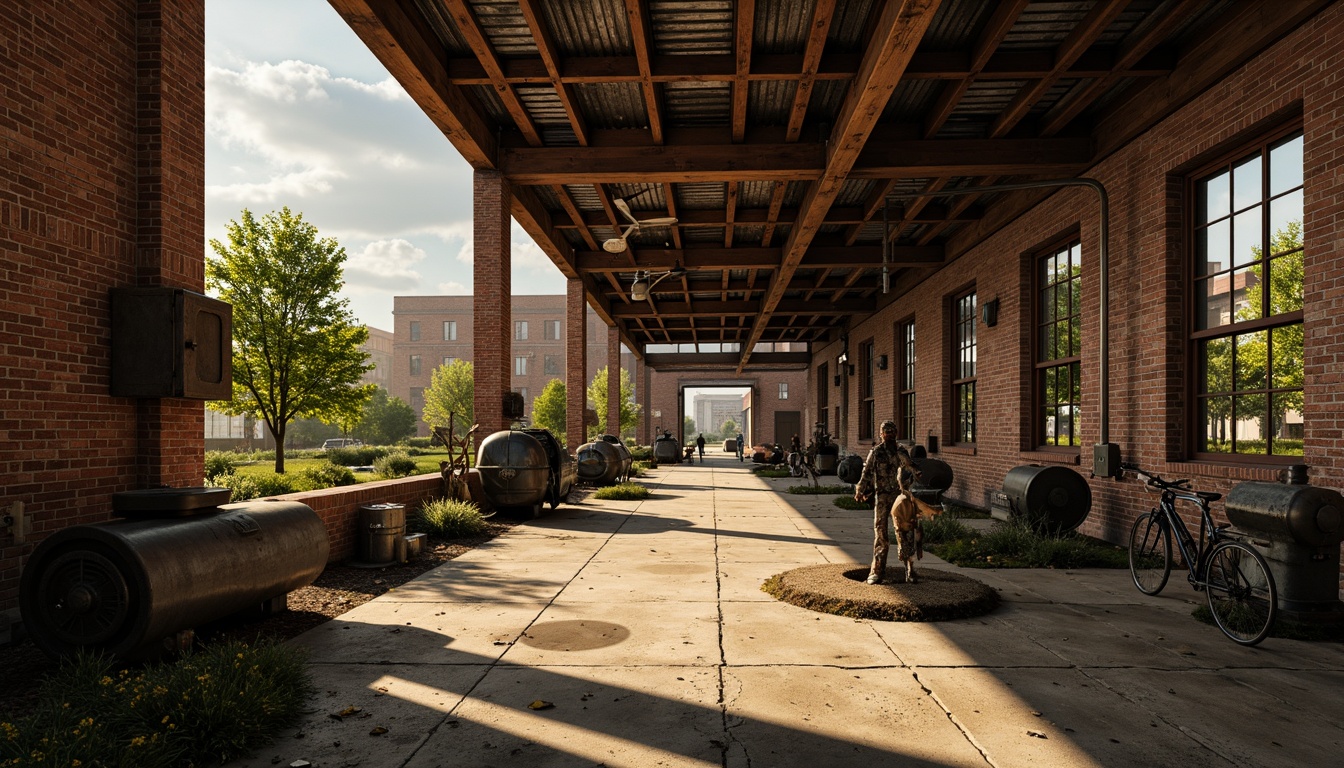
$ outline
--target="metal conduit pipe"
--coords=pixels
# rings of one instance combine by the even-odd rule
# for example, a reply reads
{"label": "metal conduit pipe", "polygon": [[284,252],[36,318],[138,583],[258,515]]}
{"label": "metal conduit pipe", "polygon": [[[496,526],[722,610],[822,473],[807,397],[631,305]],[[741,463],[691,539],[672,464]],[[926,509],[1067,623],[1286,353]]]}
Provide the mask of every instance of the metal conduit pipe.
{"label": "metal conduit pipe", "polygon": [[[1087,177],[1066,178],[1006,183],[950,190],[944,189],[930,195],[916,193],[888,196],[885,200],[906,199],[933,196],[949,196],[1052,187],[1085,186],[1097,192],[1100,204],[1099,245],[1098,251],[1100,279],[1099,325],[1100,377],[1099,394],[1099,442],[1094,448],[1094,475],[1113,477],[1119,472],[1119,448],[1109,442],[1109,347],[1108,328],[1109,306],[1109,270],[1108,253],[1109,231],[1109,202],[1107,192],[1101,182]],[[884,200],[884,223],[883,238],[884,252],[890,236],[886,222],[886,206]]]}

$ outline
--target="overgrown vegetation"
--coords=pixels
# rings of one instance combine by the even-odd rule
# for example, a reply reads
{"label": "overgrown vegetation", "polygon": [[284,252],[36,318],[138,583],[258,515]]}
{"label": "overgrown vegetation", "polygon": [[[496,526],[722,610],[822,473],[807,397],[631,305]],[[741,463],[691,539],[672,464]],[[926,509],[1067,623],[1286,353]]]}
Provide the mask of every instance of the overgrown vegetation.
{"label": "overgrown vegetation", "polygon": [[12,722],[0,723],[0,765],[47,766],[119,766],[141,768],[220,764],[271,742],[278,733],[295,723],[313,690],[302,649],[286,645],[222,643],[177,660],[136,670],[117,669],[109,658],[84,654],[70,662],[44,684],[29,714]]}
{"label": "overgrown vegetation", "polygon": [[451,499],[437,499],[422,505],[417,517],[417,526],[425,532],[444,538],[459,538],[481,534],[486,530],[487,526],[485,519],[475,503]]}
{"label": "overgrown vegetation", "polygon": [[416,462],[404,452],[397,451],[376,459],[373,464],[376,473],[381,477],[390,479],[408,476],[416,473],[418,468]]}
{"label": "overgrown vegetation", "polygon": [[650,493],[647,487],[639,483],[626,482],[598,489],[593,495],[593,498],[611,500],[640,500],[649,498]]}
{"label": "overgrown vegetation", "polygon": [[230,501],[236,502],[296,492],[296,476],[270,473],[257,475],[235,474],[216,475],[208,479],[209,483],[216,487],[227,487],[232,491]]}
{"label": "overgrown vegetation", "polygon": [[211,478],[219,475],[232,474],[241,459],[240,455],[229,451],[206,451],[204,459],[205,478]]}
{"label": "overgrown vegetation", "polygon": [[864,510],[872,510],[873,506],[870,502],[863,502],[855,500],[852,495],[840,495],[835,498],[833,502],[836,506],[842,509],[855,511]]}
{"label": "overgrown vegetation", "polygon": [[353,472],[347,467],[335,464],[329,461],[324,464],[304,468],[298,473],[304,486],[303,490],[312,490],[324,488],[353,485],[358,482]]}
{"label": "overgrown vegetation", "polygon": [[983,532],[973,530],[953,518],[941,516],[924,524],[925,544],[934,554],[958,566],[988,568],[1128,568],[1127,549],[1072,533],[1056,536],[1040,533],[1024,523],[1003,523]]}
{"label": "overgrown vegetation", "polygon": [[379,459],[388,455],[390,451],[387,447],[379,446],[350,446],[352,447],[332,448],[325,451],[326,458],[332,463],[344,466],[364,466],[373,465]]}
{"label": "overgrown vegetation", "polygon": [[830,495],[847,494],[852,497],[854,490],[853,485],[827,485],[823,486],[801,485],[797,485],[788,487],[786,492],[791,494],[814,495]]}

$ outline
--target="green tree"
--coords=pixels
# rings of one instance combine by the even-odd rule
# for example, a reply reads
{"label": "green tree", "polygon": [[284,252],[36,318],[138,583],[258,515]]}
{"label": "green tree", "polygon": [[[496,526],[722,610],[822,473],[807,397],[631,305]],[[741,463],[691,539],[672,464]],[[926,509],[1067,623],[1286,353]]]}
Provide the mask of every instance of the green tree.
{"label": "green tree", "polygon": [[687,442],[692,441],[699,432],[695,420],[687,415],[684,419],[683,426],[682,441]]}
{"label": "green tree", "polygon": [[564,444],[567,425],[567,397],[565,383],[559,379],[551,379],[533,402],[532,423],[536,426],[548,429]]}
{"label": "green tree", "polygon": [[619,397],[619,429],[613,432],[606,423],[607,409],[608,368],[604,367],[597,372],[586,391],[588,403],[595,408],[598,416],[598,423],[596,427],[590,428],[588,437],[592,439],[601,434],[614,434],[619,436],[627,430],[632,430],[637,426],[640,409],[634,400],[634,386],[627,369],[620,368]]}
{"label": "green tree", "polygon": [[738,431],[738,427],[736,423],[733,419],[729,418],[724,421],[720,431],[720,438],[724,440],[735,438]]}
{"label": "green tree", "polygon": [[370,445],[392,445],[415,433],[417,416],[412,408],[398,397],[390,396],[386,389],[380,386],[375,389],[370,400],[365,406],[361,418],[351,431],[352,435]]}
{"label": "green tree", "polygon": [[370,395],[372,385],[359,386],[362,375],[373,367],[360,347],[368,338],[367,328],[355,322],[346,299],[339,298],[346,252],[333,238],[319,238],[317,228],[286,207],[257,219],[247,209],[227,226],[228,243],[213,239],[209,242],[217,257],[206,260],[206,285],[233,308],[233,399],[215,402],[211,407],[226,413],[251,415],[263,420],[276,442],[275,472],[283,473],[286,426],[297,417],[314,417],[333,424],[358,411]]}
{"label": "green tree", "polygon": [[291,448],[307,448],[319,446],[327,439],[341,436],[340,428],[333,424],[325,423],[315,418],[299,418],[292,421],[289,425],[286,432],[286,438]]}
{"label": "green tree", "polygon": [[430,385],[424,392],[425,403],[421,418],[432,427],[448,427],[452,417],[456,434],[462,434],[474,424],[474,367],[470,361],[459,359],[448,365],[441,365],[433,371]]}

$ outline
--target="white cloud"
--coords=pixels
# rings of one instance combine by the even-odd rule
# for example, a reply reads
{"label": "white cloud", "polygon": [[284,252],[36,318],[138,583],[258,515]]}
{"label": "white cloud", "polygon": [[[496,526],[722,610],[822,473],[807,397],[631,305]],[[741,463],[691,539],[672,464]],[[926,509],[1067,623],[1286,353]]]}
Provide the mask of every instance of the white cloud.
{"label": "white cloud", "polygon": [[426,260],[427,253],[404,239],[374,241],[366,245],[362,251],[348,257],[345,266],[345,276],[348,289],[358,292],[362,290],[387,290],[405,293],[418,289],[421,284],[421,276],[412,266]]}
{"label": "white cloud", "polygon": [[436,286],[438,295],[472,295],[472,290],[465,285],[457,282],[449,281],[440,283]]}

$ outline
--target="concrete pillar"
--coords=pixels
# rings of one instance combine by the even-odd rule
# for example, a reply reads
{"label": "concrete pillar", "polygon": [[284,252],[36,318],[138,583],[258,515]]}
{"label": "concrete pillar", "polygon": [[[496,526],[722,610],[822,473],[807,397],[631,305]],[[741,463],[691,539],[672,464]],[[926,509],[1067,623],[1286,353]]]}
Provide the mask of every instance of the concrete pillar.
{"label": "concrete pillar", "polygon": [[474,416],[479,428],[476,439],[477,446],[485,436],[509,427],[509,420],[503,416],[503,396],[511,390],[512,370],[511,270],[510,221],[511,189],[508,181],[498,171],[476,170],[474,174],[473,216],[474,250],[473,322]]}
{"label": "concrete pillar", "polygon": [[587,383],[587,332],[586,328],[587,312],[584,287],[581,279],[573,278],[567,280],[566,309],[566,357],[565,375],[566,389],[566,443],[568,452],[574,455],[586,439],[585,417],[587,405],[586,389]]}
{"label": "concrete pillar", "polygon": [[[201,250],[204,239],[204,4],[136,3],[135,75],[136,213],[136,282],[142,286],[171,286],[204,293],[204,261]],[[137,484],[142,487],[199,485],[203,474],[204,404],[198,400],[170,398],[144,398],[136,401]]]}
{"label": "concrete pillar", "polygon": [[621,367],[619,334],[614,326],[607,329],[607,354],[608,384],[607,411],[606,422],[608,434],[620,436],[620,381]]}

